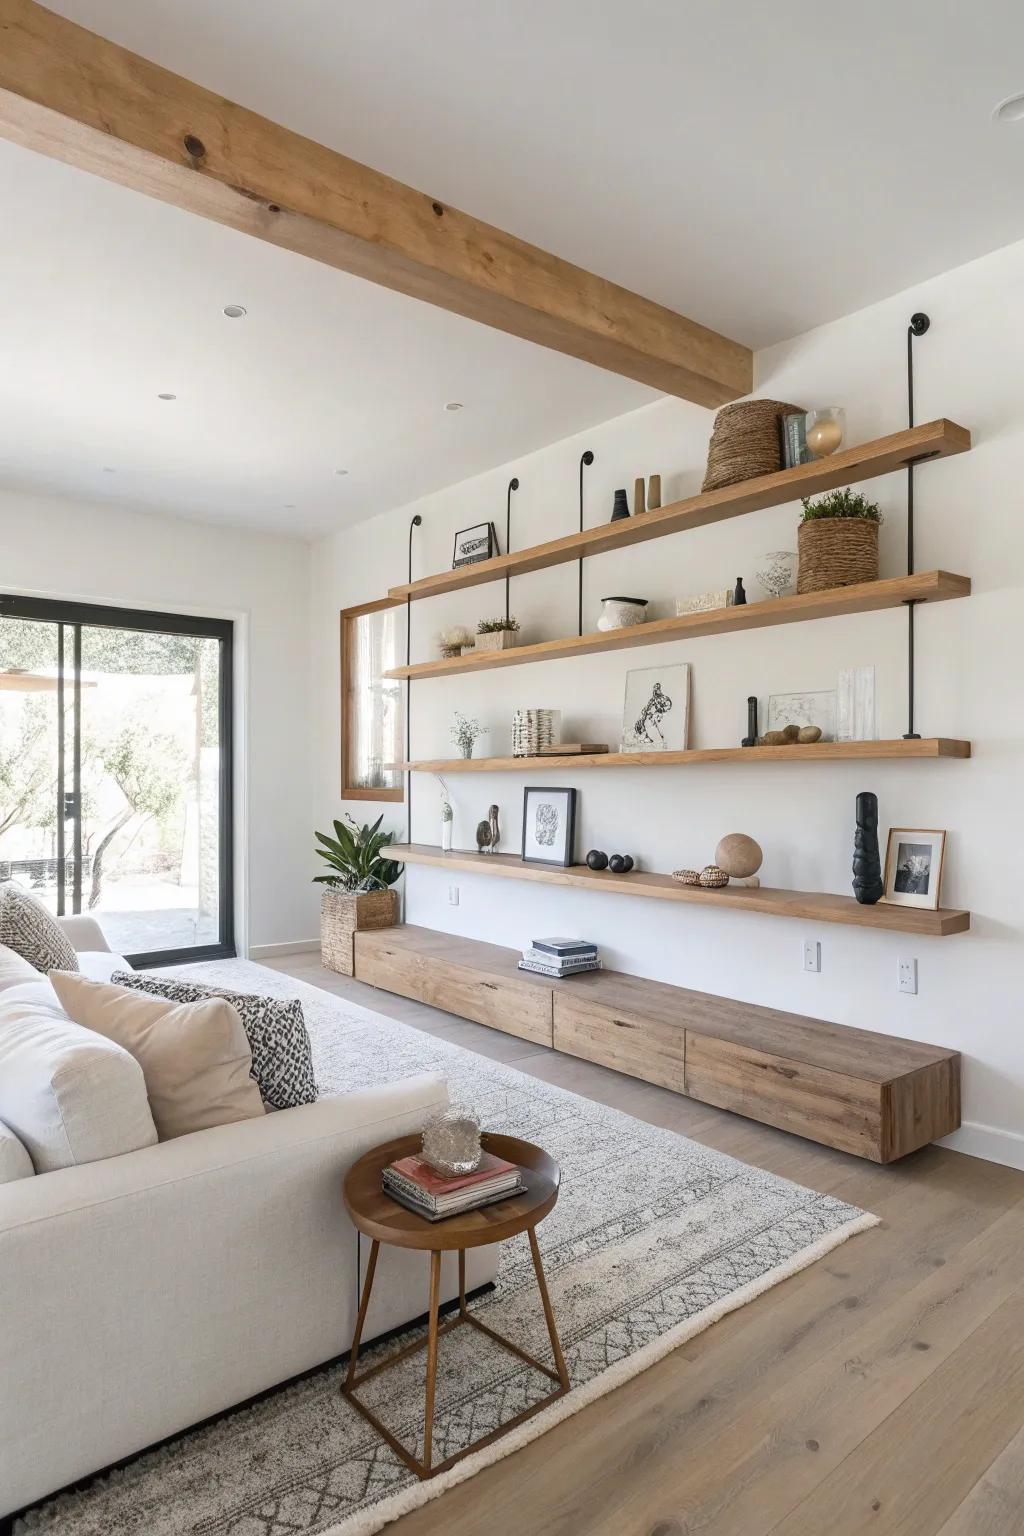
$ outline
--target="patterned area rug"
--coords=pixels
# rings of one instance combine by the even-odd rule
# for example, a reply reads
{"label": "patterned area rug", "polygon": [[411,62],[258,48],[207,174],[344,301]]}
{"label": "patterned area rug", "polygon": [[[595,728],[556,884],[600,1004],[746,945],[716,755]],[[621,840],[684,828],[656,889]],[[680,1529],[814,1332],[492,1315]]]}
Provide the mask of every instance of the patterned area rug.
{"label": "patterned area rug", "polygon": [[[248,962],[230,961],[176,968],[175,974],[284,997],[301,996],[312,1038],[317,1078],[323,1092],[336,1093],[428,1070],[445,1074],[453,1096],[475,1105],[486,1126],[539,1142],[561,1163],[563,1179],[559,1201],[537,1230],[573,1391],[506,1437],[423,1485],[339,1395],[343,1370],[334,1366],[136,1460],[126,1468],[30,1513],[15,1530],[40,1536],[369,1536],[390,1521],[512,1451],[643,1369],[704,1328],[877,1221],[856,1208],[814,1192]],[[434,1456],[438,1461],[493,1429],[547,1393],[550,1380],[465,1327],[442,1338],[435,1409]],[[479,1316],[549,1363],[551,1356],[525,1235],[503,1245],[497,1288],[474,1303]],[[425,1351],[366,1383],[363,1397],[401,1442],[420,1455]],[[407,1338],[366,1353],[365,1364],[399,1349]]]}

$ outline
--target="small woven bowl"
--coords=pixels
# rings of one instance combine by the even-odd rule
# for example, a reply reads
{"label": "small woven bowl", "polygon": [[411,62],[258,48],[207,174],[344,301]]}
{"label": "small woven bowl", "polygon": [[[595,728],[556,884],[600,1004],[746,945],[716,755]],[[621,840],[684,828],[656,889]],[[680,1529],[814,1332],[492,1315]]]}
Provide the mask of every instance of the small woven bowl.
{"label": "small woven bowl", "polygon": [[707,889],[719,889],[728,885],[730,877],[718,865],[709,865],[702,870],[698,878],[700,887]]}
{"label": "small woven bowl", "polygon": [[671,878],[682,885],[689,886],[697,886],[700,882],[700,876],[698,871],[690,869],[681,869],[673,872]]}

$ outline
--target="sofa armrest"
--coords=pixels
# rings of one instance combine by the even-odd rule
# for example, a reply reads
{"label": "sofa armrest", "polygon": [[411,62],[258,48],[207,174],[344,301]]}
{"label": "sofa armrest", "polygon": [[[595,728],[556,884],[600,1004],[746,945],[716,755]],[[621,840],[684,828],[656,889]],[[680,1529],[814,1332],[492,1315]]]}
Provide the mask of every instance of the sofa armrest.
{"label": "sofa armrest", "polygon": [[100,951],[108,952],[110,947],[98,922],[90,916],[84,915],[57,918],[58,924],[77,952]]}
{"label": "sofa armrest", "polygon": [[[432,1073],[181,1137],[108,1160],[24,1179],[0,1188],[0,1357],[5,1385],[0,1397],[0,1516],[344,1352],[351,1342],[357,1299],[357,1236],[343,1207],[341,1184],[348,1167],[375,1144],[418,1129],[448,1099],[445,1082]],[[421,1277],[406,1317],[420,1310]]]}

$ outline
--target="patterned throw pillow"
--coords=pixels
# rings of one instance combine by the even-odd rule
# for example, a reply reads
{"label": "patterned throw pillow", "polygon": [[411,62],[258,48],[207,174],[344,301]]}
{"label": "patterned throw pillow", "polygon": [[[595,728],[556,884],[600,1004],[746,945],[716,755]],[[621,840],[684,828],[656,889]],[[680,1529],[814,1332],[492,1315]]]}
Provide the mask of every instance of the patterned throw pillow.
{"label": "patterned throw pillow", "polygon": [[110,979],[112,984],[139,990],[180,1003],[194,1002],[212,998],[224,998],[236,1008],[241,1017],[252,1055],[252,1075],[258,1085],[263,1102],[274,1109],[283,1109],[317,1101],[318,1091],[313,1072],[310,1042],[300,1001],[245,994],[179,979],[145,973],[115,971]]}
{"label": "patterned throw pillow", "polygon": [[46,974],[53,969],[79,971],[76,952],[54,918],[39,901],[15,882],[5,882],[0,885],[0,945],[16,952],[37,971]]}

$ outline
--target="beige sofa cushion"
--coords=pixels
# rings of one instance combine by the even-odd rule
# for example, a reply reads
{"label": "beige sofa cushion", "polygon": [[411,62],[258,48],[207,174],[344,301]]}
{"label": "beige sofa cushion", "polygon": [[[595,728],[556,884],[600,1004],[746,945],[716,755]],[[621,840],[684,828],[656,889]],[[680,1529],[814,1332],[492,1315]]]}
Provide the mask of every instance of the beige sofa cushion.
{"label": "beige sofa cushion", "polygon": [[0,1186],[34,1175],[33,1163],[25,1147],[6,1124],[0,1121]]}
{"label": "beige sofa cushion", "polygon": [[151,1109],[160,1141],[265,1114],[258,1086],[251,1076],[252,1055],[240,1016],[235,1008],[222,999],[180,1005],[120,987],[90,980],[78,974],[53,971],[49,977],[61,1004],[73,1020],[124,1047],[142,1067]]}
{"label": "beige sofa cushion", "polygon": [[0,996],[11,988],[25,983],[39,981],[39,972],[14,950],[0,943]]}
{"label": "beige sofa cushion", "polygon": [[155,1144],[158,1136],[147,1098],[144,1076],[137,1061],[120,1046],[71,1022],[53,999],[33,1001],[0,996],[0,1118],[14,1133],[28,1153],[37,1174],[116,1156]]}

